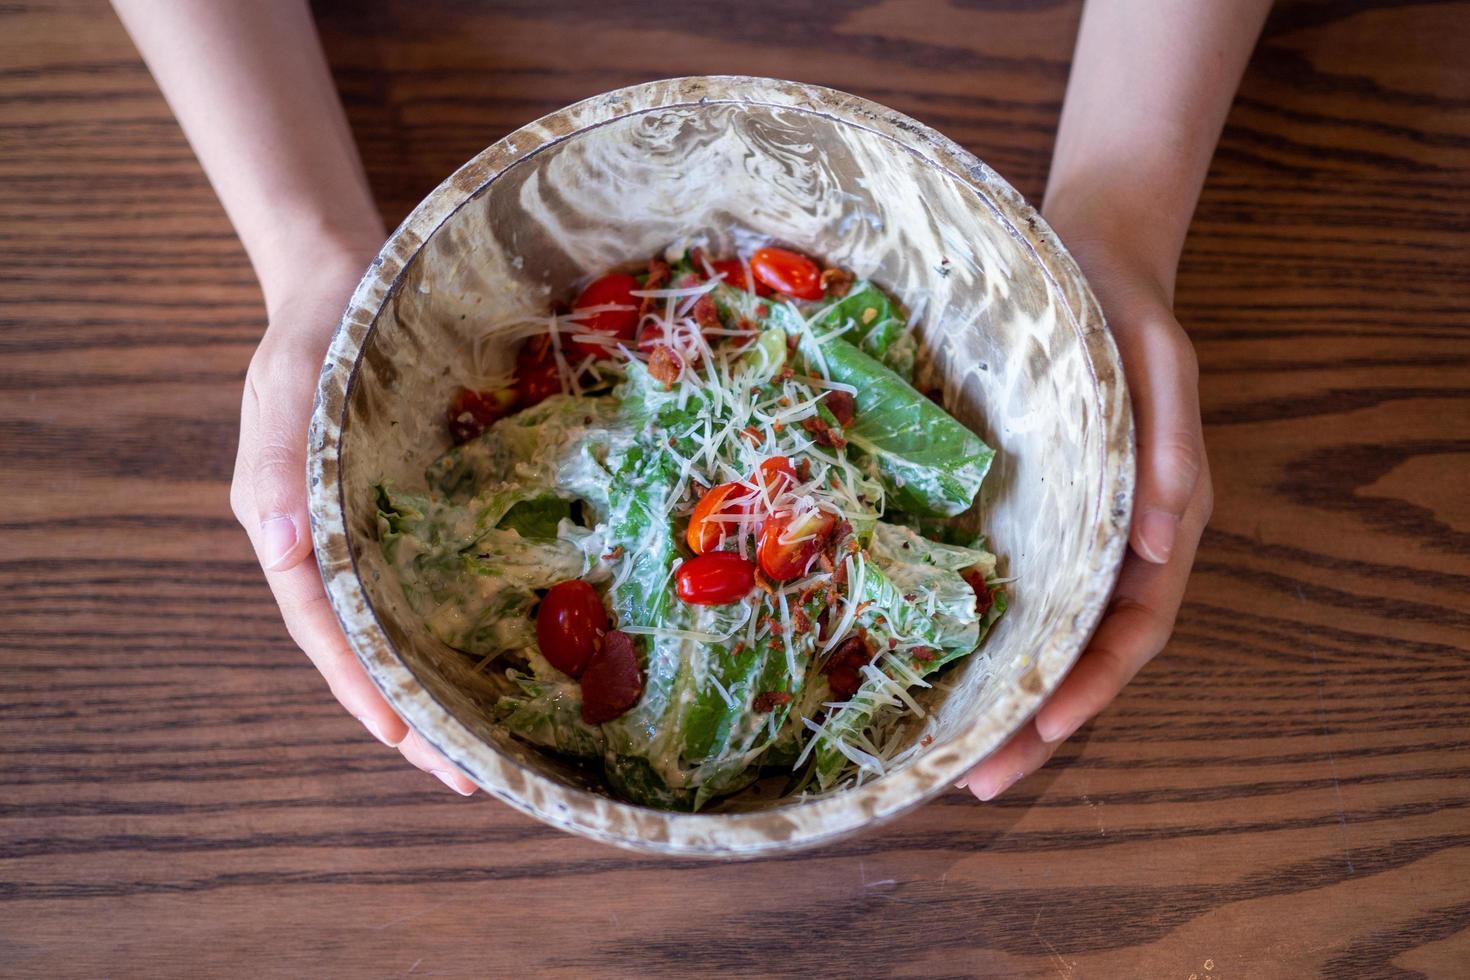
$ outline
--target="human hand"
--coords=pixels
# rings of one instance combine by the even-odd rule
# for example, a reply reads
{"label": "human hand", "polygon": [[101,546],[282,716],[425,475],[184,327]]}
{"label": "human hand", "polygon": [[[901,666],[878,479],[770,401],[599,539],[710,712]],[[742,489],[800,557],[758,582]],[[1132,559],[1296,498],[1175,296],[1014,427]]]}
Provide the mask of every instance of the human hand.
{"label": "human hand", "polygon": [[268,276],[269,326],[252,359],[245,378],[239,446],[231,491],[233,512],[248,533],[291,636],[319,670],[337,700],[383,743],[399,750],[408,761],[463,795],[472,795],[476,786],[402,721],[382,697],[351,650],[328,601],[313,554],[306,499],[306,445],[315,392],[325,353],[340,317],[372,251],[328,246],[312,266],[293,273],[285,284],[278,276]]}
{"label": "human hand", "polygon": [[1144,665],[1162,650],[1172,631],[1201,535],[1212,511],[1213,496],[1200,419],[1197,363],[1192,344],[1172,313],[1172,284],[1125,248],[1081,232],[1067,241],[1102,306],[1119,348],[1130,390],[1137,435],[1137,478],[1130,543],[1109,609],[1078,662],[1032,720],[958,784],[983,800],[991,800],[1046,763],[1058,746],[1109,704]]}

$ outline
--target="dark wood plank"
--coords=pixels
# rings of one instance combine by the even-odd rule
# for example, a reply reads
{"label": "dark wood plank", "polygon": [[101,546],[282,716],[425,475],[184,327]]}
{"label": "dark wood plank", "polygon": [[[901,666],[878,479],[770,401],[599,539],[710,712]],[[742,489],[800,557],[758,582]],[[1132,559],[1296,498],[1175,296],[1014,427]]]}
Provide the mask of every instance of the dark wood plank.
{"label": "dark wood plank", "polygon": [[[993,806],[953,795],[855,842],[784,860],[718,866],[629,855],[559,834],[487,800],[460,801],[361,735],[288,640],[226,502],[240,381],[263,316],[248,266],[184,140],[116,21],[98,2],[29,2],[0,5],[0,633],[5,669],[0,676],[0,972],[17,975],[502,973],[667,976],[707,973],[1187,977],[1455,975],[1470,953],[1470,247],[1470,3],[1356,2],[1286,2],[1274,13],[1230,121],[1183,260],[1178,309],[1197,341],[1218,504],[1174,643],[1051,766]],[[1078,13],[1076,2],[689,4],[386,2],[370,5],[319,3],[323,35],[385,217],[392,223],[462,160],[515,126],[577,98],[655,76],[728,72],[787,76],[849,89],[904,110],[962,140],[1035,199],[1041,191]]]}

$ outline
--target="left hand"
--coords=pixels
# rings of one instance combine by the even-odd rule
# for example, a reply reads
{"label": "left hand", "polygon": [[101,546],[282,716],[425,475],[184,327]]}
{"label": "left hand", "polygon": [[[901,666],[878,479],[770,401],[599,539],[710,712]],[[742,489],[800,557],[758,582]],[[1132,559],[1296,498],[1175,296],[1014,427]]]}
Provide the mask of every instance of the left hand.
{"label": "left hand", "polygon": [[1202,533],[1212,513],[1213,496],[1200,419],[1197,363],[1192,344],[1171,311],[1171,290],[1138,261],[1103,240],[1081,237],[1067,241],[1101,303],[1120,351],[1131,394],[1138,438],[1137,479],[1130,544],[1110,606],[1078,662],[1033,719],[958,784],[982,800],[991,800],[1046,763],[1058,746],[1109,704],[1140,669],[1162,650],[1171,634]]}

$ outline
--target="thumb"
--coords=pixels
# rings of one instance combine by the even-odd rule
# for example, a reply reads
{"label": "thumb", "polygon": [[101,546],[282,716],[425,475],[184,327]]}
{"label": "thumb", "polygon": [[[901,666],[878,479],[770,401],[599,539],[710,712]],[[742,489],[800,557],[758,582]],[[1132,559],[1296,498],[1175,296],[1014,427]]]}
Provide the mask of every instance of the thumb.
{"label": "thumb", "polygon": [[306,500],[306,440],[318,366],[301,351],[277,347],[267,341],[261,346],[246,378],[246,415],[254,405],[253,445],[244,461],[248,469],[256,532],[253,536],[260,564],[268,571],[285,571],[301,563],[312,551]]}
{"label": "thumb", "polygon": [[1198,398],[1198,364],[1192,344],[1172,316],[1161,312],[1118,332],[1134,407],[1138,434],[1137,492],[1130,540],[1133,550],[1144,560],[1158,564],[1166,563],[1174,549],[1180,523],[1204,469],[1205,459]]}

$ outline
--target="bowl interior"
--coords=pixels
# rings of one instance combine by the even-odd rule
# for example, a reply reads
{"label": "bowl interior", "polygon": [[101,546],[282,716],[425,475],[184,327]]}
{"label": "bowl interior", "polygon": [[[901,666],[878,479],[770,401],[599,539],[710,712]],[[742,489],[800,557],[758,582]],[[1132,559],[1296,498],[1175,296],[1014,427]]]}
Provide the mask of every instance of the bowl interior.
{"label": "bowl interior", "polygon": [[[373,289],[361,289],[347,320],[359,346],[339,434],[339,528],[368,616],[343,620],[374,676],[414,725],[495,794],[565,826],[634,845],[733,852],[812,841],[895,812],[943,786],[1014,730],[1062,677],[1094,624],[1121,553],[1132,473],[1131,424],[1112,349],[1090,295],[1070,260],[1009,186],[950,143],[879,107],[835,93],[773,83],[685,80],[685,87],[641,87],[568,110],[511,136],[449,180],[389,242]],[[453,389],[471,376],[470,351],[487,334],[492,356],[513,357],[492,335],[496,323],[543,310],[582,276],[631,262],[697,232],[719,253],[755,240],[778,239],[875,280],[917,313],[931,383],[942,388],[947,407],[998,451],[972,520],[988,534],[1010,584],[1011,606],[983,647],[928,694],[937,738],[902,771],[822,804],[827,810],[783,800],[745,802],[745,814],[672,817],[599,798],[582,772],[500,733],[455,678],[457,657],[426,633],[405,601],[377,547],[373,485],[384,480],[416,487],[426,464],[448,446],[441,411]],[[327,371],[344,371],[351,344],[337,344]]]}

